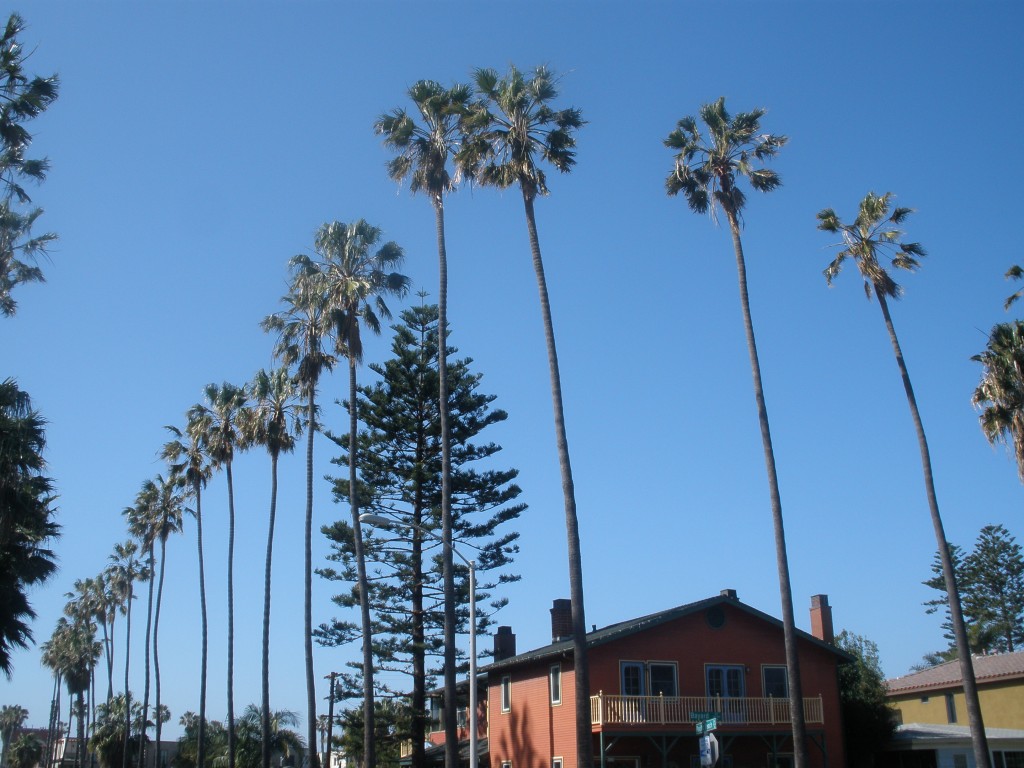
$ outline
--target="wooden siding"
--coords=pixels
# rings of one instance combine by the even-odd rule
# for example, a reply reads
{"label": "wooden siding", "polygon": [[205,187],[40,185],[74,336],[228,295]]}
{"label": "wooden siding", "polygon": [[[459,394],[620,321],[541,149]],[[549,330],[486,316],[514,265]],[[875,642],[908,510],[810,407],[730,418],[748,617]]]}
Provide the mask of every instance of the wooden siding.
{"label": "wooden siding", "polygon": [[[553,758],[561,757],[563,768],[576,768],[575,727],[573,693],[575,681],[571,661],[561,659],[542,661],[532,665],[494,673],[489,680],[488,701],[490,766],[499,767],[503,761],[510,761],[513,768],[551,768]],[[551,665],[561,661],[562,703],[555,705],[550,704],[549,685],[549,673]],[[511,707],[509,712],[501,712],[500,679],[506,674],[511,674]]]}

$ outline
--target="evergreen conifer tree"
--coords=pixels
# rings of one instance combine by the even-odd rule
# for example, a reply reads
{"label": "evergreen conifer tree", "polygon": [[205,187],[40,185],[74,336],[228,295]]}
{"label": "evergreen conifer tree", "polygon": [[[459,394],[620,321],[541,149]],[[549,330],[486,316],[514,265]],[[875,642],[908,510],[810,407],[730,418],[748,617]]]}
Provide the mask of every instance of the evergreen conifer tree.
{"label": "evergreen conifer tree", "polygon": [[[382,365],[369,365],[381,381],[359,387],[359,413],[363,426],[357,437],[360,461],[357,491],[360,509],[441,533],[441,433],[438,394],[438,307],[420,306],[404,311],[392,345],[393,357]],[[507,602],[490,594],[498,585],[519,579],[505,571],[517,550],[518,532],[506,531],[506,524],[514,521],[527,506],[517,502],[516,469],[493,469],[488,466],[501,447],[493,442],[476,442],[483,430],[508,418],[504,411],[490,408],[495,396],[478,392],[481,375],[470,371],[471,359],[453,360],[456,349],[448,348],[448,368],[451,446],[451,505],[456,549],[472,550],[478,574],[495,573],[496,577],[477,583],[478,606],[490,602],[490,610],[478,611],[478,632],[487,629],[488,616]],[[420,765],[427,722],[426,691],[439,671],[428,660],[441,655],[444,601],[439,541],[410,528],[400,534],[404,541],[394,542],[394,534],[365,532],[364,542],[375,623],[373,645],[377,669],[402,672],[411,678],[408,694],[413,765]],[[320,570],[327,579],[356,583],[351,524],[339,521],[323,530],[333,544],[330,558],[339,568]],[[337,619],[320,629],[320,642],[333,645],[351,641],[359,631],[356,624]],[[468,573],[461,567],[457,569],[458,625],[461,632],[468,632]],[[340,607],[359,607],[359,596],[354,589],[333,598]],[[334,479],[335,500],[346,503],[349,497],[348,478]],[[344,452],[333,462],[346,467],[348,436],[330,436]],[[347,676],[342,689],[358,690],[356,677]]]}

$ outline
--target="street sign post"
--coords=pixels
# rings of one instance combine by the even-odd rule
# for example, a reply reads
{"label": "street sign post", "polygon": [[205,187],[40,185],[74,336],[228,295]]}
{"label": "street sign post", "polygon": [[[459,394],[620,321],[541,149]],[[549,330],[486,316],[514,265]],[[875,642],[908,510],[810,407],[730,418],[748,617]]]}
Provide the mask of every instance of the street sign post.
{"label": "street sign post", "polygon": [[717,728],[717,718],[713,717],[708,718],[708,719],[695,723],[696,733],[699,734],[708,733]]}

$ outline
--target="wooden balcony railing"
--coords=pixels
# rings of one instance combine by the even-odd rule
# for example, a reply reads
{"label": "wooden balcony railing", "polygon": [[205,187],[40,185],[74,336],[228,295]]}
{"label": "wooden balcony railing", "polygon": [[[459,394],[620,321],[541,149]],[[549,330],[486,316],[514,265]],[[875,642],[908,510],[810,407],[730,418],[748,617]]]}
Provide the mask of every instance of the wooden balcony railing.
{"label": "wooden balcony railing", "polygon": [[[719,712],[719,728],[734,725],[780,725],[790,722],[790,700],[779,698],[682,696],[684,697],[607,695],[602,693],[591,697],[591,713],[592,725],[633,725],[640,726],[689,724],[693,722],[692,712]],[[813,724],[823,724],[823,707],[821,696],[804,698],[805,722]]]}

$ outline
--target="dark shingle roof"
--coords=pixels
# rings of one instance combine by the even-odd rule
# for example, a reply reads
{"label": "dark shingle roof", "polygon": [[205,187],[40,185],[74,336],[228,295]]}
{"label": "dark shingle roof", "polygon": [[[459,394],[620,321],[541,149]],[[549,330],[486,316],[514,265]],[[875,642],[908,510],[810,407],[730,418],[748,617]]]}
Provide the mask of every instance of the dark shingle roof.
{"label": "dark shingle roof", "polygon": [[[684,616],[702,611],[716,605],[727,604],[767,622],[782,628],[782,621],[740,602],[736,597],[720,595],[615,624],[587,633],[587,648],[598,646],[657,626]],[[492,671],[519,664],[572,653],[574,643],[569,639],[550,644],[491,664],[481,668],[480,672]],[[852,661],[852,657],[834,646],[826,643],[803,631],[796,630],[799,637],[837,654],[848,661]]]}
{"label": "dark shingle roof", "polygon": [[[959,662],[955,660],[914,673],[886,681],[886,686],[889,694],[894,695],[922,690],[961,687],[961,674]],[[980,683],[987,683],[1005,679],[1024,677],[1024,652],[1015,652],[992,655],[978,655],[972,657],[976,681]]]}

